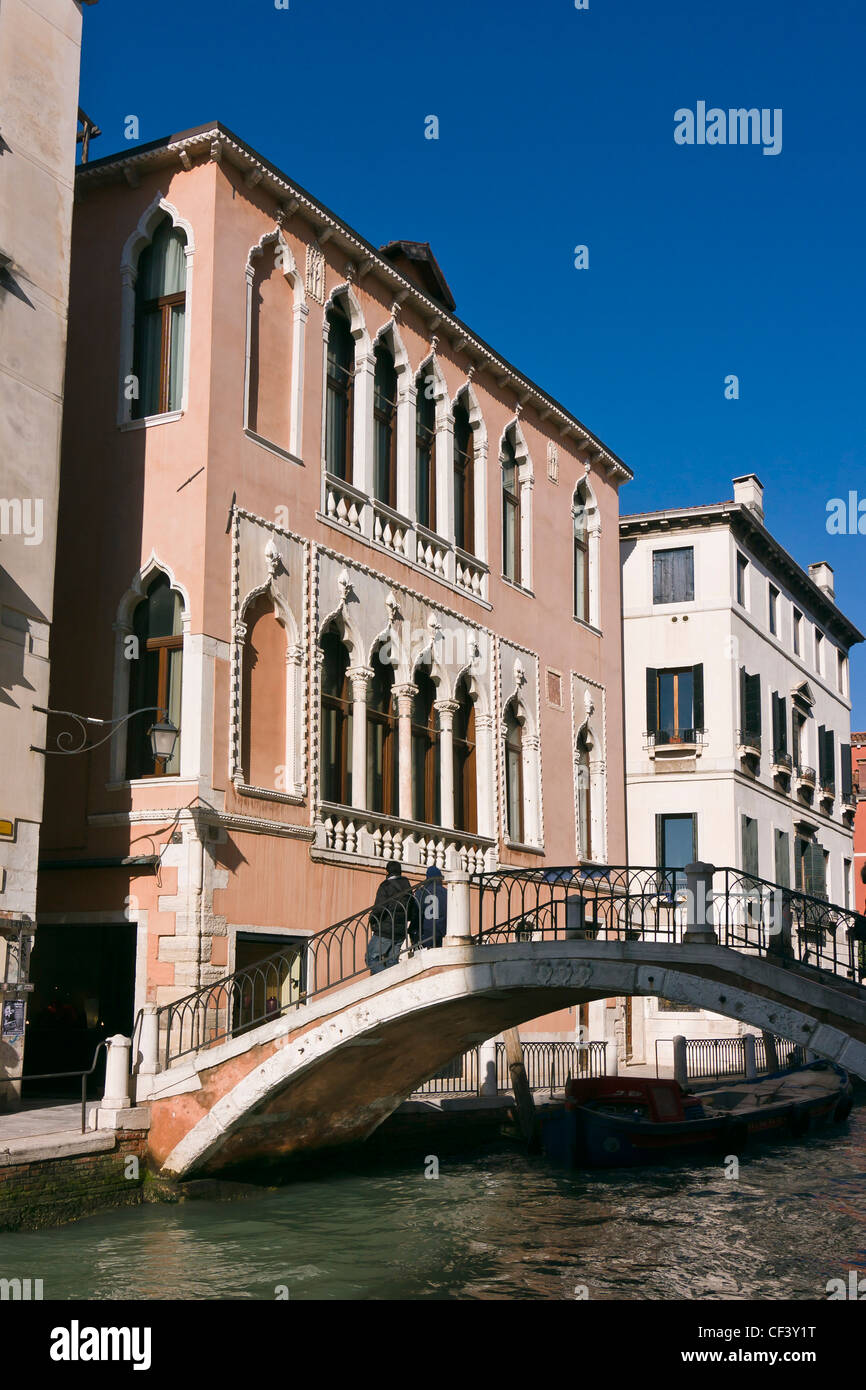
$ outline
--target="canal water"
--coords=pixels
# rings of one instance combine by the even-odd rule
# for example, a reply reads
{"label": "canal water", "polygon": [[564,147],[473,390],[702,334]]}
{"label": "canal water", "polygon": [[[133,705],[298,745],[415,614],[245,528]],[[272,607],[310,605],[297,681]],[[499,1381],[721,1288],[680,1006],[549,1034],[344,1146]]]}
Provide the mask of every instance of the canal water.
{"label": "canal water", "polygon": [[439,1158],[439,1178],[424,1176],[435,1168],[426,1151],[394,1163],[342,1169],[237,1200],[201,1200],[120,1210],[43,1232],[0,1235],[0,1277],[42,1278],[45,1299],[130,1299],[533,1300],[593,1299],[824,1300],[829,1278],[866,1277],[866,1106],[859,1104],[844,1128],[799,1144],[782,1144],[743,1156],[738,1180],[726,1177],[723,1164],[713,1160],[687,1167],[587,1173],[554,1169],[544,1160],[501,1149]]}

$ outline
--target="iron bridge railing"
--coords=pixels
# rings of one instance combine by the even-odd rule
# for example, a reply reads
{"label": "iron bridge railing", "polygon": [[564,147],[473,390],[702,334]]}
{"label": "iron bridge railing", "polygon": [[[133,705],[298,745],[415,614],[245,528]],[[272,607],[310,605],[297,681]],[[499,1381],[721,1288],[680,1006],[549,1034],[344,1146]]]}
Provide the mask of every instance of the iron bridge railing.
{"label": "iron bridge railing", "polygon": [[504,868],[471,877],[479,897],[474,936],[479,943],[573,939],[644,940],[681,943],[687,930],[696,925],[713,930],[721,945],[767,957],[781,964],[797,962],[860,985],[866,977],[866,916],[733,868],[715,868],[705,903],[690,903],[683,869],[583,865],[540,869]]}
{"label": "iron bridge railing", "polygon": [[[310,936],[304,944],[285,948],[158,1009],[161,1066],[165,1068],[183,1057],[242,1034],[368,974],[393,965],[403,952],[434,944],[429,925],[402,901],[377,908],[366,908]],[[570,939],[681,941],[691,918],[682,869],[585,866],[550,869],[505,869],[470,876],[472,935],[478,944]],[[716,869],[705,915],[722,945],[767,956],[782,964],[796,961],[859,984],[866,978],[866,917],[733,869]]]}

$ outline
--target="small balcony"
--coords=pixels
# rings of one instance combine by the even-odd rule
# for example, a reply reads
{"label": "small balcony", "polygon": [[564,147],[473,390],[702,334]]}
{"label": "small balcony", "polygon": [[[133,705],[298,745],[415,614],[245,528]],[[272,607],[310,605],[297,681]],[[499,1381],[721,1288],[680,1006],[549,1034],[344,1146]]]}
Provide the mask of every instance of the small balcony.
{"label": "small balcony", "polygon": [[700,751],[703,743],[704,730],[693,728],[684,728],[680,729],[659,729],[645,733],[646,746],[651,756],[686,754],[695,754]]}
{"label": "small balcony", "polygon": [[791,755],[784,749],[775,749],[773,753],[772,764],[773,775],[780,778],[791,779],[793,768],[793,760]]}
{"label": "small balcony", "polygon": [[756,762],[760,760],[762,749],[762,736],[760,732],[748,729],[737,730],[737,753],[740,758]]}
{"label": "small balcony", "polygon": [[836,793],[835,779],[831,778],[822,778],[820,785],[820,802],[830,805],[835,801]]}
{"label": "small balcony", "polygon": [[817,782],[817,775],[815,769],[811,767],[803,765],[797,765],[796,770],[796,782],[798,791],[809,796],[813,795]]}

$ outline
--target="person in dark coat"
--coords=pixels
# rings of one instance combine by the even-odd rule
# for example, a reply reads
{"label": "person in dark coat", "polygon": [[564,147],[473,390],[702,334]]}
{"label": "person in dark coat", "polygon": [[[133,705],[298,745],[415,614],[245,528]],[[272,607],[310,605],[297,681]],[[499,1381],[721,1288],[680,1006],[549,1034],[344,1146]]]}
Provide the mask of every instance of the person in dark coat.
{"label": "person in dark coat", "polygon": [[410,941],[417,945],[419,937],[419,913],[418,904],[412,893],[411,883],[402,873],[402,866],[396,861],[388,861],[385,878],[380,884],[368,919],[371,933],[365,961],[372,973],[376,973],[396,963],[408,932]]}
{"label": "person in dark coat", "polygon": [[420,943],[423,948],[434,948],[440,946],[446,934],[447,908],[447,894],[441,870],[434,864],[427,868],[425,882],[415,889],[414,896],[418,904],[420,919]]}

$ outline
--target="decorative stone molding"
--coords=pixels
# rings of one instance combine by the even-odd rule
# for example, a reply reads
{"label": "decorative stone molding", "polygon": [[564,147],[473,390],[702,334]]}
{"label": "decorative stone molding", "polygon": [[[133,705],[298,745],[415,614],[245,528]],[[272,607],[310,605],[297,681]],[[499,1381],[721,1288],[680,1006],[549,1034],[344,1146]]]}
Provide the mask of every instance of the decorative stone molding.
{"label": "decorative stone molding", "polygon": [[592,861],[605,863],[608,856],[608,809],[606,751],[606,692],[604,686],[591,678],[571,671],[572,699],[572,741],[574,772],[575,847],[579,858],[583,857],[583,847],[580,842],[579,784],[579,770],[578,753],[582,742],[589,758],[591,827],[593,838]]}
{"label": "decorative stone molding", "polygon": [[[232,640],[230,656],[230,710],[229,777],[238,793],[253,796],[265,791],[267,799],[297,804],[306,797],[307,771],[307,664],[308,638],[304,627],[308,604],[308,541],[235,505],[232,514]],[[273,605],[274,615],[286,632],[285,705],[286,750],[284,763],[286,787],[258,789],[247,781],[241,762],[242,724],[243,656],[248,630],[245,615],[254,601],[266,595]]]}
{"label": "decorative stone molding", "polygon": [[316,303],[323,305],[325,301],[325,259],[323,251],[318,245],[308,244],[306,251],[305,280],[305,287],[307,295]]}
{"label": "decorative stone molding", "polygon": [[[244,384],[244,428],[247,434],[283,456],[297,460],[301,453],[303,414],[303,371],[305,355],[305,328],[308,311],[303,280],[298,270],[294,255],[281,227],[277,226],[272,232],[263,234],[258,243],[249,249],[245,265],[246,303],[245,373]],[[250,428],[250,406],[253,291],[255,275],[254,262],[262,257],[265,247],[275,246],[276,265],[292,288],[293,302],[290,382],[286,383],[286,389],[289,394],[289,425],[288,448],[261,436]]]}

